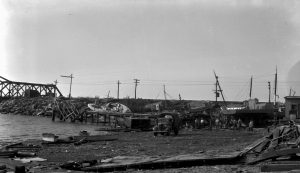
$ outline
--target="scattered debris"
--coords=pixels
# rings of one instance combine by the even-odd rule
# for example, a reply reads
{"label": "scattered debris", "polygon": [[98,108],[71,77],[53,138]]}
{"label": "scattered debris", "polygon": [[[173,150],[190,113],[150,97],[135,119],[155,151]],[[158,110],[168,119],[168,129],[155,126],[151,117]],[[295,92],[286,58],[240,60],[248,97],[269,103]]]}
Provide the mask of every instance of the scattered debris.
{"label": "scattered debris", "polygon": [[253,164],[263,161],[271,159],[275,159],[283,156],[289,156],[294,155],[294,156],[298,153],[300,153],[300,148],[288,148],[286,149],[273,150],[271,152],[270,150],[266,152],[261,154],[258,158],[253,161],[252,161],[247,164]]}
{"label": "scattered debris", "polygon": [[4,114],[12,113],[13,114],[31,115],[34,116],[51,116],[52,112],[51,105],[53,101],[53,97],[38,97],[34,98],[15,98],[0,102],[0,112]]}
{"label": "scattered debris", "polygon": [[16,158],[13,160],[19,161],[23,163],[36,162],[40,162],[45,161],[48,159],[44,159],[39,157],[32,157],[30,158]]}
{"label": "scattered debris", "polygon": [[67,163],[62,165],[61,168],[73,170],[77,170],[91,172],[96,172],[117,171],[131,169],[153,169],[172,168],[176,168],[190,166],[210,165],[221,164],[231,164],[240,159],[239,153],[233,153],[226,155],[212,155],[200,154],[180,155],[172,157],[159,157],[137,156],[139,157],[131,156],[119,156],[103,160],[99,163],[95,162],[89,166],[82,166],[85,161],[79,162],[73,162]]}
{"label": "scattered debris", "polygon": [[36,153],[32,152],[18,151],[16,156],[19,157],[32,157],[36,156]]}
{"label": "scattered debris", "polygon": [[95,131],[99,131],[114,132],[134,132],[132,131],[137,132],[141,132],[143,131],[139,129],[135,129],[121,128],[97,128],[99,129],[95,129]]}
{"label": "scattered debris", "polygon": [[90,142],[103,141],[110,141],[117,140],[117,138],[116,136],[108,135],[97,135],[85,136],[79,135],[81,136],[70,136],[66,138],[59,138],[59,137],[53,142],[45,142],[47,141],[42,142],[43,145],[54,144],[67,144],[74,143],[76,145],[80,145],[84,143]]}
{"label": "scattered debris", "polygon": [[93,166],[99,162],[96,160],[86,160],[84,161],[77,162],[73,161],[70,161],[61,165],[60,167],[64,169],[72,170],[76,170],[79,171],[83,169],[84,168]]}
{"label": "scattered debris", "polygon": [[91,134],[85,130],[81,131],[79,133],[80,136],[89,136]]}
{"label": "scattered debris", "polygon": [[300,150],[300,126],[296,125],[294,121],[289,121],[289,125],[285,125],[277,127],[268,135],[258,140],[248,147],[247,147],[241,152],[241,156],[247,156],[247,154],[254,153],[257,157],[247,162],[250,165],[260,163],[264,161],[268,161],[267,164],[263,164],[261,167],[261,171],[264,172],[290,171],[299,170],[300,168],[299,163],[300,165],[300,154],[299,156]]}
{"label": "scattered debris", "polygon": [[0,170],[2,170],[6,169],[6,165],[0,165]]}
{"label": "scattered debris", "polygon": [[297,171],[298,173],[300,169],[300,165],[299,160],[298,162],[290,163],[279,163],[263,165],[261,167],[261,172],[279,172],[288,171],[299,170]]}

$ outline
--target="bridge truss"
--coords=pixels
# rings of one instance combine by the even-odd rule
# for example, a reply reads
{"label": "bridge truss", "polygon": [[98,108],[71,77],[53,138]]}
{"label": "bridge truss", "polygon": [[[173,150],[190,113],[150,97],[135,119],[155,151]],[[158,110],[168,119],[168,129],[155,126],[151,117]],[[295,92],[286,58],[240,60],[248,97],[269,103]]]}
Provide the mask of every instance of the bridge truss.
{"label": "bridge truss", "polygon": [[41,84],[35,83],[19,82],[11,81],[1,76],[0,77],[0,97],[23,97],[26,90],[34,90],[39,92],[41,96],[53,95],[59,94],[61,97],[62,95],[62,94],[59,90],[56,85],[52,84]]}

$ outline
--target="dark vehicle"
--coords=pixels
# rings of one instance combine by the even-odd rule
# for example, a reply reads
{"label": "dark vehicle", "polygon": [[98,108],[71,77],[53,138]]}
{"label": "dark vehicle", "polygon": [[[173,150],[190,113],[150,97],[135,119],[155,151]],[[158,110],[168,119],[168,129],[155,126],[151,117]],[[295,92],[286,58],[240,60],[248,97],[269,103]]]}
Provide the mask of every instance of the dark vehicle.
{"label": "dark vehicle", "polygon": [[163,113],[159,115],[156,121],[156,124],[153,129],[154,133],[154,136],[156,136],[159,134],[169,136],[173,131],[174,133],[174,135],[178,135],[180,126],[180,119],[178,114],[176,113]]}

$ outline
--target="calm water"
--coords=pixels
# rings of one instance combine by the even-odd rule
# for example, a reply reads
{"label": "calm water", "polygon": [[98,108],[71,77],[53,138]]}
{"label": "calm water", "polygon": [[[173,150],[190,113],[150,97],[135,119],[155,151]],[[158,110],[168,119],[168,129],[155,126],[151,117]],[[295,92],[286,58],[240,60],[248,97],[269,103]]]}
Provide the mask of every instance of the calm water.
{"label": "calm water", "polygon": [[99,132],[94,130],[99,126],[87,124],[64,122],[57,121],[52,123],[51,118],[41,117],[26,116],[9,114],[0,114],[0,146],[9,143],[23,141],[29,139],[42,139],[42,133],[53,133],[59,136],[65,137],[73,135],[78,135],[81,130],[86,130],[94,135],[99,134],[103,134],[103,132]]}

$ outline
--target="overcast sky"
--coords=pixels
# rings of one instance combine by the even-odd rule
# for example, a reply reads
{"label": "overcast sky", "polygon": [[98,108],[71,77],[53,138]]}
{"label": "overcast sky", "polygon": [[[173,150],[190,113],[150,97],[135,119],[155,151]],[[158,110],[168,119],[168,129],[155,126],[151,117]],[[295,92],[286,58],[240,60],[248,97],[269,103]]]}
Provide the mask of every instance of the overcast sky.
{"label": "overcast sky", "polygon": [[137,91],[137,96],[143,98],[163,98],[163,85],[166,84],[166,90],[170,99],[178,99],[179,92],[183,99],[214,100],[214,79],[213,70],[217,72],[226,100],[244,100],[249,98],[249,86],[251,74],[253,77],[253,96],[262,101],[268,101],[268,81],[271,82],[273,94],[276,64],[278,69],[279,91],[279,98],[283,101],[283,97],[289,94],[290,86],[296,91],[296,95],[300,95],[300,1],[292,0],[275,0],[271,1],[257,0],[121,0],[46,0],[42,1],[34,0],[2,0],[0,7],[0,75],[14,81],[50,83],[57,79],[59,89],[67,96],[69,89],[69,79],[59,76],[74,74],[72,96],[96,96],[105,97],[110,90],[110,96],[116,97],[117,91],[117,80],[120,80],[120,97],[134,97],[134,87],[133,78],[141,79]]}

